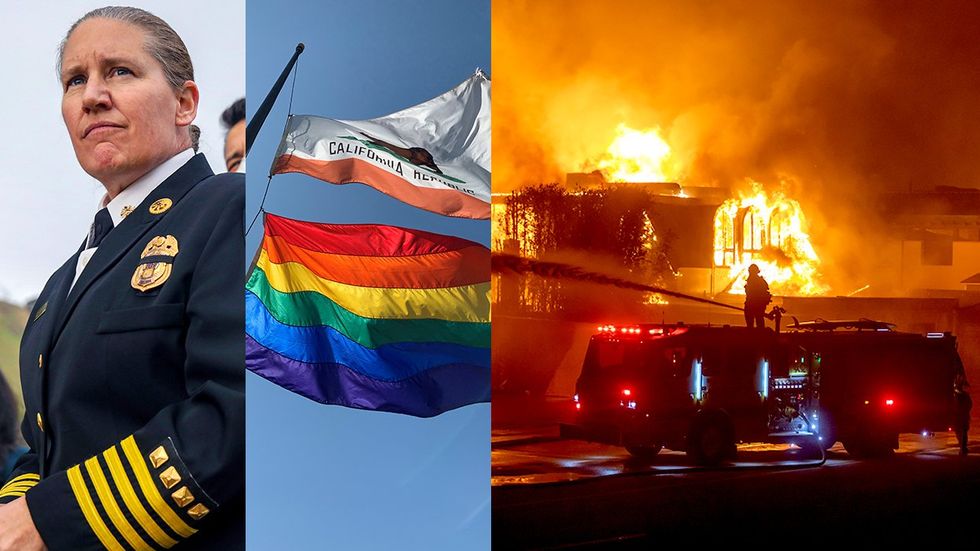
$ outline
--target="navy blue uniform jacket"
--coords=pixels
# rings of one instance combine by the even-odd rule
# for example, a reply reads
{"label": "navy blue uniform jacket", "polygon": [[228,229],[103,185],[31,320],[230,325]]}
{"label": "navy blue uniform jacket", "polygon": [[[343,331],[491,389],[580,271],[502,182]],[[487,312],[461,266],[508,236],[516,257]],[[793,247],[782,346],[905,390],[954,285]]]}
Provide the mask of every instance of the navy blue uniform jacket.
{"label": "navy blue uniform jacket", "polygon": [[[105,237],[69,294],[78,254],[69,259],[47,282],[28,320],[20,348],[20,365],[26,412],[21,431],[30,448],[0,492],[0,503],[24,496],[39,533],[49,549],[244,549],[244,240],[243,234],[244,176],[239,174],[214,175],[200,153],[171,175]],[[155,238],[171,247],[146,250]],[[141,286],[133,274],[142,269]]]}

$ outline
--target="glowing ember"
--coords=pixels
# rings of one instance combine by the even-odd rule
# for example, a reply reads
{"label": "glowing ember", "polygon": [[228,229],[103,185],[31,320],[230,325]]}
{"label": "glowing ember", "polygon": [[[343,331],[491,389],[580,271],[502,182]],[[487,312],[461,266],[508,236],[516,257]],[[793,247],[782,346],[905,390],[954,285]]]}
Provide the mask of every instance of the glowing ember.
{"label": "glowing ember", "polygon": [[604,154],[592,165],[601,171],[606,181],[611,182],[670,182],[674,176],[673,163],[670,145],[660,136],[658,128],[642,131],[631,128],[621,123],[617,128],[617,135]]}
{"label": "glowing ember", "polygon": [[643,293],[642,303],[648,305],[667,305],[671,303],[661,294],[657,293]]}
{"label": "glowing ember", "polygon": [[729,294],[744,294],[744,282],[749,264],[757,264],[773,295],[820,295],[830,289],[819,280],[820,260],[813,248],[808,234],[806,220],[798,201],[787,198],[781,190],[768,194],[758,182],[751,181],[750,193],[739,193],[739,198],[726,200],[718,209],[715,216],[714,265],[729,268]]}

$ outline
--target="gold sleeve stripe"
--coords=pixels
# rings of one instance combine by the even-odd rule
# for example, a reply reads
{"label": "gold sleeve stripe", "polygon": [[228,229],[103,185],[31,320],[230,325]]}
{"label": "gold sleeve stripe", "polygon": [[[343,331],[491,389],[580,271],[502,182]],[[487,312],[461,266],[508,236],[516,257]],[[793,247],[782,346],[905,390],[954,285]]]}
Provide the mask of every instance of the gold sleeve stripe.
{"label": "gold sleeve stripe", "polygon": [[118,490],[131,514],[148,535],[159,545],[168,549],[178,543],[160,528],[143,506],[138,498],[126,472],[116,449],[113,447],[106,450],[103,454],[109,467],[110,473]]}
{"label": "gold sleeve stripe", "polygon": [[33,480],[22,480],[24,481],[10,482],[1,489],[4,490],[14,487],[21,486],[35,486],[40,482]]}
{"label": "gold sleeve stripe", "polygon": [[142,539],[125,517],[114,497],[96,456],[85,461],[85,468],[96,490],[97,495],[108,516],[117,530],[135,551],[154,551],[151,547]]}
{"label": "gold sleeve stripe", "polygon": [[26,491],[10,491],[8,492],[0,493],[0,498],[9,497],[13,496],[14,497],[20,497],[25,495]]}
{"label": "gold sleeve stripe", "polygon": [[85,518],[94,533],[105,548],[111,551],[125,551],[109,530],[99,514],[91,498],[78,465],[67,470],[68,479],[76,499]]}
{"label": "gold sleeve stripe", "polygon": [[7,495],[16,494],[22,495],[32,488],[33,488],[33,485],[29,486],[19,486],[6,489],[0,492],[0,497],[6,497]]}
{"label": "gold sleeve stripe", "polygon": [[9,492],[25,492],[35,486],[35,483],[30,485],[17,485],[6,488],[0,491],[0,496]]}
{"label": "gold sleeve stripe", "polygon": [[32,473],[25,473],[27,474],[20,475],[8,481],[0,490],[0,491],[4,490],[9,486],[15,483],[32,481],[36,484],[39,480],[39,475]]}
{"label": "gold sleeve stripe", "polygon": [[5,491],[9,489],[21,487],[32,487],[38,484],[38,481],[26,480],[22,481],[10,483],[3,487],[0,491]]}
{"label": "gold sleeve stripe", "polygon": [[15,481],[22,479],[28,479],[39,480],[39,474],[35,473],[26,473],[19,475],[8,481],[8,484]]}
{"label": "gold sleeve stripe", "polygon": [[139,485],[147,501],[157,513],[176,533],[185,538],[194,534],[198,531],[186,524],[168,504],[159,492],[145,463],[133,436],[129,436],[121,442],[122,448],[137,479]]}

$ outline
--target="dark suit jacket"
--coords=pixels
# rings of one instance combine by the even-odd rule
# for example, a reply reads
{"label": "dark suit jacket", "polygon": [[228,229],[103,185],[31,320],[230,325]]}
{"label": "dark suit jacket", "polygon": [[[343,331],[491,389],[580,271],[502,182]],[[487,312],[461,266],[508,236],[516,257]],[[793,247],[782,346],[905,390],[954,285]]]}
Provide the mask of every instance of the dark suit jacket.
{"label": "dark suit jacket", "polygon": [[[145,201],[108,234],[69,293],[78,254],[72,257],[51,277],[36,302],[21,343],[20,364],[26,415],[21,429],[30,448],[0,492],[0,502],[8,502],[24,494],[36,527],[50,550],[69,549],[244,549],[244,356],[243,333],[244,240],[243,236],[244,176],[240,174],[213,175],[203,155],[196,155],[152,192]],[[177,247],[147,251],[147,245],[157,236]]]}

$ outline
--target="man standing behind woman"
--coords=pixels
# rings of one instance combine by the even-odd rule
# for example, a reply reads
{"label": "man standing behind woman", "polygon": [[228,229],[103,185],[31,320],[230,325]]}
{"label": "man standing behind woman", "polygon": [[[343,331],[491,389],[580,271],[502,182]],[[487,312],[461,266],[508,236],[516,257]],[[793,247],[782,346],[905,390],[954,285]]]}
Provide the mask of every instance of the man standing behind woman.
{"label": "man standing behind woman", "polygon": [[245,172],[245,141],[246,129],[245,98],[240,98],[231,104],[221,115],[221,121],[226,130],[224,153],[226,167],[229,172]]}
{"label": "man standing behind woman", "polygon": [[204,156],[196,153],[196,129],[192,126],[200,99],[190,58],[182,39],[160,18],[137,8],[107,7],[87,13],[72,26],[60,48],[58,72],[63,92],[62,115],[79,164],[105,187],[105,197],[78,252],[51,276],[37,300],[21,341],[20,366],[26,412],[21,429],[29,448],[0,492],[0,550],[73,549],[244,549],[244,452],[243,239],[244,175],[213,175]]}

